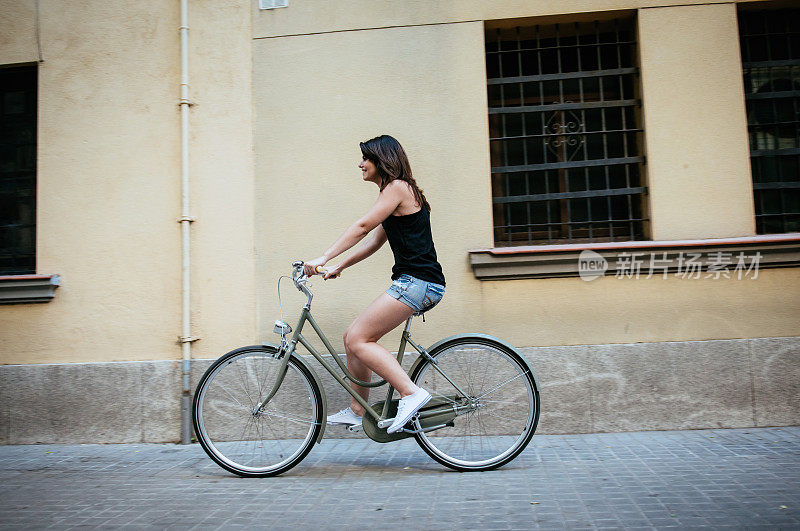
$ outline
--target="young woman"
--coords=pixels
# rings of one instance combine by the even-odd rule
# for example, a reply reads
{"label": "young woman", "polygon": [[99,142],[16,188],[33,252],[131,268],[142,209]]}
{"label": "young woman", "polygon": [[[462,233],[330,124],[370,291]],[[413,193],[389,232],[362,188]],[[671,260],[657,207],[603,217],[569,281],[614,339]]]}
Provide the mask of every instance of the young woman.
{"label": "young woman", "polygon": [[[306,275],[314,275],[317,268],[351,248],[371,233],[366,242],[339,264],[327,270],[323,276],[326,280],[337,276],[346,268],[370,256],[388,240],[395,259],[392,275],[393,284],[351,323],[343,337],[349,371],[361,381],[370,381],[372,370],[389,383],[401,394],[396,417],[386,432],[393,433],[400,430],[431,397],[427,391],[415,385],[394,357],[376,341],[415,314],[421,314],[436,305],[444,295],[445,279],[435,251],[430,228],[430,207],[423,193],[414,180],[406,154],[397,140],[385,134],[360,144],[363,157],[359,165],[363,180],[377,184],[380,190],[377,200],[369,211],[345,231],[343,235],[319,258],[305,262]],[[329,424],[361,426],[364,408],[353,398],[349,407],[327,418]],[[367,401],[370,389],[351,383],[351,388]]]}

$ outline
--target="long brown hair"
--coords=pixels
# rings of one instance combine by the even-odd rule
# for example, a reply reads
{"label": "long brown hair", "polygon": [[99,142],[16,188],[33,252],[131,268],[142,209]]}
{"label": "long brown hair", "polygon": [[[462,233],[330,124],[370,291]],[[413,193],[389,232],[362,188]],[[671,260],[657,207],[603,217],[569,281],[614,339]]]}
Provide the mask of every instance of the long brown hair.
{"label": "long brown hair", "polygon": [[407,155],[398,141],[390,135],[381,135],[372,139],[360,143],[360,147],[363,157],[375,164],[380,178],[380,188],[381,192],[391,182],[397,179],[407,182],[411,187],[416,201],[430,212],[431,208],[424,195],[423,191],[419,187],[413,177]]}

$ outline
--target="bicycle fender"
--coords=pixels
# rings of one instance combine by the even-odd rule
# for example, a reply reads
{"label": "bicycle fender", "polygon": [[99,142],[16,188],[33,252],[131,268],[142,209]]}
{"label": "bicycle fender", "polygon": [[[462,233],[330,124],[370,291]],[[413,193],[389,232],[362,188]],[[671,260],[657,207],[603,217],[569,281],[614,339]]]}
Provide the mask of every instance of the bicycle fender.
{"label": "bicycle fender", "polygon": [[[320,390],[322,406],[322,426],[316,441],[317,445],[321,443],[323,438],[327,423],[326,424],[327,414],[327,400],[323,383],[311,365],[301,356],[293,352],[292,357],[307,370],[314,380]],[[274,344],[265,342],[261,345],[268,347],[279,349],[279,346]]]}
{"label": "bicycle fender", "polygon": [[[525,356],[516,348],[507,342],[494,336],[481,333],[463,333],[448,337],[438,341],[429,347],[426,351],[430,352],[451,342],[466,338],[480,338],[489,340],[497,343],[507,348],[517,354],[523,362],[527,370],[529,370],[534,380],[537,389],[541,389],[537,376],[532,366]],[[420,355],[409,370],[409,374],[413,374],[419,364],[425,361],[425,357]]]}

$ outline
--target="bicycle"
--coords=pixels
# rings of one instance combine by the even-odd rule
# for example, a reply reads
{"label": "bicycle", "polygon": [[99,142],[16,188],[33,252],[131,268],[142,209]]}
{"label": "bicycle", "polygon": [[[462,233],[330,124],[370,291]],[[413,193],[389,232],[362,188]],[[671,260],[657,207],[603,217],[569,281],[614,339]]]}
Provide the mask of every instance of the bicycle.
{"label": "bicycle", "polygon": [[[327,414],[326,396],[321,381],[308,362],[295,352],[299,342],[366,410],[363,419],[363,432],[375,442],[386,443],[412,437],[427,454],[441,464],[458,471],[481,471],[493,469],[508,463],[523,451],[532,438],[538,424],[540,408],[538,381],[532,368],[522,355],[506,342],[486,334],[459,334],[439,341],[426,350],[410,338],[412,316],[406,321],[397,355],[398,362],[402,362],[406,346],[410,345],[420,354],[408,372],[411,380],[431,393],[433,398],[398,433],[386,434],[397,409],[398,399],[392,399],[394,390],[390,385],[385,400],[369,404],[350,388],[347,379],[365,387],[375,388],[386,384],[385,379],[367,383],[352,376],[311,314],[312,295],[308,278],[303,271],[303,261],[293,262],[292,279],[297,289],[308,297],[293,333],[291,326],[277,319],[273,331],[282,337],[278,345],[266,343],[238,348],[222,356],[211,365],[199,381],[193,400],[192,417],[197,439],[210,458],[224,469],[243,477],[262,477],[278,475],[297,465],[323,437]],[[306,322],[310,324],[344,374],[339,375],[301,333]]]}

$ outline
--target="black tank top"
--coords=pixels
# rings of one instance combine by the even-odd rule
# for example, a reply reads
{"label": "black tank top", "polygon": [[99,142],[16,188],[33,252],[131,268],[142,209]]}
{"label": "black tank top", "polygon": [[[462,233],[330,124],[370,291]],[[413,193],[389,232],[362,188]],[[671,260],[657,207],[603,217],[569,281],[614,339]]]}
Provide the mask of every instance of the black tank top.
{"label": "black tank top", "polygon": [[422,280],[439,284],[445,285],[445,280],[441,266],[438,262],[431,232],[429,211],[423,207],[420,211],[408,215],[398,216],[391,215],[381,223],[386,234],[395,259],[395,264],[392,269],[392,281],[398,278],[403,274],[407,274]]}

